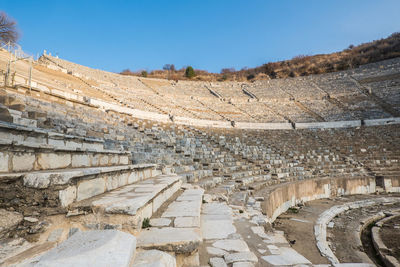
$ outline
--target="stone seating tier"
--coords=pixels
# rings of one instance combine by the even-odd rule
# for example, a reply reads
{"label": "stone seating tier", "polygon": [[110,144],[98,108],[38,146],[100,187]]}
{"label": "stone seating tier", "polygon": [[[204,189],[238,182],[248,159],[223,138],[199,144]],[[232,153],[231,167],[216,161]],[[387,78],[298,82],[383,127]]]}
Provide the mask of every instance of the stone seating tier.
{"label": "stone seating tier", "polygon": [[[251,105],[240,107],[232,104],[235,102],[244,103],[253,98],[243,92],[243,88],[250,92],[252,96],[263,102],[272,102],[268,104],[286,120],[301,122],[320,121],[322,117],[326,120],[341,120],[345,118],[349,120],[371,118],[385,118],[395,115],[386,113],[383,102],[379,106],[374,105],[374,99],[367,94],[358,81],[363,81],[363,75],[370,70],[377,75],[384,75],[388,73],[398,73],[398,60],[391,60],[385,61],[380,64],[370,64],[357,69],[320,75],[265,81],[258,81],[252,84],[231,82],[217,83],[183,81],[179,82],[124,76],[92,69],[60,59],[45,55],[43,62],[49,65],[56,64],[65,68],[72,72],[82,70],[86,77],[90,77],[102,84],[107,83],[114,86],[105,88],[105,84],[97,87],[103,92],[107,92],[115,102],[128,106],[163,114],[212,120],[225,120],[249,122],[261,121],[270,122],[278,122],[283,118],[267,116],[252,116]],[[281,102],[289,102],[293,100],[304,102],[313,101],[311,105],[305,105],[306,109],[302,109],[286,103],[282,107]],[[385,95],[380,95],[379,98],[390,105],[397,106],[395,102]],[[333,99],[328,103],[322,100],[327,97]],[[372,68],[379,66],[380,70],[373,72]],[[385,75],[386,79],[391,80],[392,76]],[[361,101],[358,95],[367,99]],[[170,101],[160,101],[167,97]],[[322,110],[326,114],[318,114]],[[365,103],[360,106],[356,103]],[[346,110],[341,111],[345,106]]]}

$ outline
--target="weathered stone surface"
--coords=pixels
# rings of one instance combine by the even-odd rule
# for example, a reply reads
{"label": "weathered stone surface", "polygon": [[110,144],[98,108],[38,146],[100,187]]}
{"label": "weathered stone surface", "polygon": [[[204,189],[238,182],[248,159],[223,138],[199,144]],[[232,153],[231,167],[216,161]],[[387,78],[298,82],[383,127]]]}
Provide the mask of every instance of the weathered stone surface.
{"label": "weathered stone surface", "polygon": [[198,217],[200,213],[201,205],[201,201],[177,201],[170,204],[167,209],[162,215],[162,217]]}
{"label": "weathered stone surface", "polygon": [[232,211],[231,210],[225,203],[220,203],[214,202],[212,203],[208,203],[204,205],[203,206],[203,211],[202,209],[203,214],[214,215],[232,215]]}
{"label": "weathered stone surface", "polygon": [[28,222],[33,223],[35,223],[39,221],[37,218],[31,217],[24,217],[23,219]]}
{"label": "weathered stone surface", "polygon": [[76,155],[72,155],[72,163],[71,163],[73,168],[82,167],[89,167],[90,165],[90,160],[89,155],[85,154],[78,154]]}
{"label": "weathered stone surface", "polygon": [[202,189],[186,189],[177,199],[177,201],[199,201],[201,202],[203,194],[204,194],[204,190]]}
{"label": "weathered stone surface", "polygon": [[53,169],[64,168],[68,167],[71,163],[71,156],[70,154],[66,154],[46,153],[40,153],[38,157],[38,164],[41,168],[42,169],[46,170],[47,169]]}
{"label": "weathered stone surface", "polygon": [[60,202],[62,207],[66,207],[75,201],[77,192],[76,191],[76,187],[74,186],[70,186],[63,190],[60,190],[59,192],[59,196]]}
{"label": "weathered stone surface", "polygon": [[204,239],[222,239],[226,238],[231,234],[236,232],[236,228],[233,225],[231,220],[227,219],[221,219],[220,216],[216,215],[212,215],[206,216],[203,215],[201,218],[202,224],[201,222],[201,227]]}
{"label": "weathered stone surface", "polygon": [[204,239],[223,239],[228,238],[229,235],[236,232],[236,228],[233,226],[232,213],[231,209],[224,203],[205,203],[202,208],[201,225],[202,233]]}
{"label": "weathered stone surface", "polygon": [[160,227],[169,226],[171,222],[171,219],[165,218],[155,218],[150,220],[150,225],[156,227]]}
{"label": "weathered stone surface", "polygon": [[336,263],[338,264],[333,264],[334,267],[372,267],[376,266],[374,264],[362,263]]}
{"label": "weathered stone surface", "polygon": [[8,172],[9,170],[9,155],[5,153],[1,152],[0,153],[0,172]]}
{"label": "weathered stone surface", "polygon": [[62,243],[39,258],[37,263],[33,263],[27,266],[101,266],[129,266],[136,249],[136,240],[134,236],[129,234],[114,230],[106,230],[102,231],[94,230],[96,231],[78,232]]}
{"label": "weathered stone surface", "polygon": [[35,155],[31,153],[24,153],[22,154],[14,154],[12,160],[12,169],[14,172],[23,171],[28,171],[33,170],[35,159]]}
{"label": "weathered stone surface", "polygon": [[68,181],[74,177],[83,175],[83,171],[74,170],[73,171],[63,172],[62,171],[58,172],[52,171],[54,172],[34,172],[28,173],[24,176],[23,180],[25,186],[36,188],[46,188],[50,186],[51,185],[66,184]]}
{"label": "weathered stone surface", "polygon": [[288,265],[307,264],[311,264],[311,262],[309,261],[304,257],[296,251],[294,249],[286,247],[281,247],[279,248],[280,254],[278,255],[274,255],[262,256],[262,259],[269,263],[269,264],[276,265]]}
{"label": "weathered stone surface", "polygon": [[215,242],[212,244],[214,247],[222,249],[226,251],[242,252],[249,251],[249,249],[245,241],[238,239],[231,240],[227,239],[223,240],[219,240]]}
{"label": "weathered stone surface", "polygon": [[119,160],[119,164],[123,165],[127,165],[129,163],[129,159],[128,156],[120,156]]}
{"label": "weathered stone surface", "polygon": [[227,267],[227,265],[225,261],[221,258],[215,257],[211,258],[210,258],[209,262],[212,267]]}
{"label": "weathered stone surface", "polygon": [[132,267],[176,267],[176,262],[175,258],[167,253],[157,250],[149,250],[145,251],[137,252],[134,262]]}
{"label": "weathered stone surface", "polygon": [[[95,198],[89,200],[89,201],[78,204],[81,206],[88,206],[103,210],[107,213],[115,214],[115,213],[132,215],[136,215],[140,211],[143,218],[151,217],[153,209],[151,202],[162,190],[168,189],[178,190],[181,182],[178,176],[170,176],[168,177],[157,177],[122,187]],[[144,213],[139,210],[145,206],[150,209]],[[137,188],[141,191],[145,188],[144,192],[136,192]],[[175,191],[171,191],[172,195]]]}
{"label": "weathered stone surface", "polygon": [[200,227],[200,217],[196,216],[198,217],[179,217],[175,218],[174,223],[174,227],[191,228],[196,227]]}
{"label": "weathered stone surface", "polygon": [[212,247],[207,247],[206,249],[208,254],[215,256],[223,257],[225,255],[229,254],[228,252],[218,248]]}
{"label": "weathered stone surface", "polygon": [[162,229],[154,228],[150,228],[149,230],[143,231],[139,234],[138,239],[138,247],[149,249],[158,249],[164,251],[169,251],[179,253],[190,253],[194,251],[199,245],[202,240],[199,231],[195,229],[187,228],[177,228],[167,227]]}
{"label": "weathered stone surface", "polygon": [[90,198],[90,197],[98,195],[104,193],[105,189],[105,182],[103,178],[95,178],[97,179],[86,180],[79,183],[77,187],[77,201]]}
{"label": "weathered stone surface", "polygon": [[250,252],[237,252],[239,253],[235,253],[229,254],[224,256],[226,263],[231,264],[229,263],[238,262],[258,262],[258,258],[257,257],[254,253]]}
{"label": "weathered stone surface", "polygon": [[254,264],[250,262],[237,262],[233,263],[232,267],[254,267]]}

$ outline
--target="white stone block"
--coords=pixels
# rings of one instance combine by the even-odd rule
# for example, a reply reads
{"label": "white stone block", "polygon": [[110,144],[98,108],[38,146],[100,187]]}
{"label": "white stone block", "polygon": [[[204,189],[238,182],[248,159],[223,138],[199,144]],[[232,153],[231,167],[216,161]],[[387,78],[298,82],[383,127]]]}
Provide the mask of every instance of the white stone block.
{"label": "white stone block", "polygon": [[128,184],[128,181],[129,173],[125,172],[127,173],[122,173],[118,175],[117,176],[118,182],[118,186],[120,187],[124,186]]}
{"label": "white stone block", "polygon": [[120,162],[119,161],[118,155],[110,155],[109,158],[109,163],[112,165],[116,165]]}
{"label": "white stone block", "polygon": [[129,162],[129,157],[127,156],[120,156],[119,159],[119,164],[123,165],[127,165]]}
{"label": "white stone block", "polygon": [[176,262],[175,258],[167,253],[157,250],[148,250],[146,251],[142,251],[138,253],[135,257],[135,260],[132,267],[176,267]]}
{"label": "white stone block", "polygon": [[24,171],[29,171],[33,170],[35,159],[35,155],[31,153],[17,153],[19,154],[14,154],[12,158],[12,170],[13,172]]}
{"label": "white stone block", "polygon": [[108,155],[101,154],[100,157],[100,158],[99,162],[100,166],[104,166],[108,165],[109,161],[109,159]]}
{"label": "white stone block", "polygon": [[72,157],[72,167],[75,168],[83,167],[87,167],[91,166],[90,164],[90,160],[89,155],[85,154],[73,154]]}
{"label": "white stone block", "polygon": [[222,249],[226,251],[241,252],[250,251],[248,247],[246,242],[240,239],[228,239],[226,240],[219,240],[217,241],[212,244],[213,246],[214,247]]}
{"label": "white stone block", "polygon": [[166,194],[168,190],[167,190],[163,192],[159,194],[159,195],[155,197],[152,204],[153,208],[153,213],[155,213],[158,209],[168,198],[167,194]]}
{"label": "white stone block", "polygon": [[136,238],[132,235],[122,232],[114,230],[105,230],[99,231],[95,231],[77,232],[68,239],[53,249],[38,258],[39,259],[35,266],[55,266],[59,267],[80,266],[97,266],[101,267],[112,266],[130,266],[134,256],[136,248]]}
{"label": "white stone block", "polygon": [[198,217],[176,217],[174,221],[174,227],[189,228],[198,227],[196,228],[200,227],[200,217],[196,216]]}
{"label": "white stone block", "polygon": [[116,176],[114,175],[109,175],[106,179],[106,191],[110,191],[114,189],[118,188],[118,180]]}
{"label": "white stone block", "polygon": [[82,181],[78,184],[77,195],[77,201],[78,201],[89,198],[93,196],[101,194],[105,192],[105,182],[103,178],[97,178],[95,179],[94,179]]}
{"label": "white stone block", "polygon": [[8,172],[9,170],[9,156],[8,154],[4,152],[0,152],[0,172]]}
{"label": "white stone block", "polygon": [[133,171],[129,173],[128,181],[128,185],[129,184],[135,183],[139,181],[138,173],[135,171]]}
{"label": "white stone block", "polygon": [[71,163],[71,156],[70,154],[66,154],[46,153],[40,153],[38,157],[38,161],[37,162],[41,169],[55,169],[64,168],[68,167]]}
{"label": "white stone block", "polygon": [[151,218],[151,217],[153,213],[153,209],[152,204],[148,204],[144,206],[137,214],[138,215],[143,219],[147,218]]}
{"label": "white stone block", "polygon": [[77,191],[75,186],[70,186],[63,190],[60,190],[59,192],[59,196],[60,202],[62,207],[66,207],[75,201]]}
{"label": "white stone block", "polygon": [[225,261],[221,258],[215,257],[211,258],[210,258],[209,262],[211,266],[212,267],[228,267],[228,266]]}
{"label": "white stone block", "polygon": [[231,264],[229,263],[238,262],[258,262],[258,258],[257,257],[254,253],[250,252],[237,252],[239,253],[235,253],[229,254],[224,256],[226,263]]}

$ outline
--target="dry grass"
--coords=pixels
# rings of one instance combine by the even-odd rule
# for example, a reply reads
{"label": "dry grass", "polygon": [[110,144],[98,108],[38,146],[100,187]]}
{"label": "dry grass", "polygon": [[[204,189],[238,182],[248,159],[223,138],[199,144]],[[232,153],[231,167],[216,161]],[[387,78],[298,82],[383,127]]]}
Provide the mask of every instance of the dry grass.
{"label": "dry grass", "polygon": [[[386,38],[355,46],[350,45],[349,48],[342,51],[329,54],[311,55],[300,55],[288,60],[266,63],[259,67],[237,71],[227,68],[222,70],[221,73],[210,73],[204,70],[195,70],[196,76],[190,80],[213,81],[239,81],[269,79],[303,76],[339,71],[354,68],[365,64],[372,63],[388,59],[395,58],[400,56],[400,33],[395,33]],[[185,69],[172,71],[162,70],[155,70],[147,74],[147,77],[173,80],[189,80],[185,76]],[[129,70],[125,70],[120,74],[128,75],[141,76],[141,71],[133,72]]]}

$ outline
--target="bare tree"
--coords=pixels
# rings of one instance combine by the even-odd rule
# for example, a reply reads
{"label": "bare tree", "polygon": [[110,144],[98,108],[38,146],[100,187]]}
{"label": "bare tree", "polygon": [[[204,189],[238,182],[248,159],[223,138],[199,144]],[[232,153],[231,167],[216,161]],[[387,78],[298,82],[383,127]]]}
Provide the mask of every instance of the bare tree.
{"label": "bare tree", "polygon": [[171,71],[175,71],[175,67],[174,64],[166,64],[163,66],[163,70]]}
{"label": "bare tree", "polygon": [[18,40],[19,36],[16,26],[16,22],[11,18],[4,12],[0,11],[0,43],[3,44],[11,43],[14,44]]}

